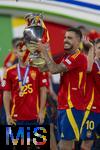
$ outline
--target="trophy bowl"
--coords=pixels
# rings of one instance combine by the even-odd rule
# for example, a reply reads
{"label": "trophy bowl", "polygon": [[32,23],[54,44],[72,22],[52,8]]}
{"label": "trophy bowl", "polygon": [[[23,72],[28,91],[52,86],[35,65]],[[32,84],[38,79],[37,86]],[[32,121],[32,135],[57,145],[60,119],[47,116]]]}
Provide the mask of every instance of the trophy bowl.
{"label": "trophy bowl", "polygon": [[31,42],[32,41],[37,42],[42,41],[44,30],[44,28],[40,26],[30,26],[26,28],[25,27],[24,33],[24,37],[26,44]]}
{"label": "trophy bowl", "polygon": [[24,40],[26,45],[30,52],[29,59],[31,63],[32,64],[38,66],[38,67],[44,65],[45,63],[45,62],[44,58],[41,57],[41,53],[37,50],[36,46],[37,42],[42,41],[43,37],[43,34],[45,29],[43,27],[39,26],[28,26],[30,27],[26,27],[24,31]]}
{"label": "trophy bowl", "polygon": [[30,52],[29,58],[30,62],[34,65],[39,66],[41,65],[42,67],[45,63],[45,61],[44,58],[40,55],[42,54],[38,51],[37,46],[37,44],[40,40],[43,43],[47,42],[49,39],[48,33],[43,21],[43,18],[41,14],[35,14],[29,13],[31,14],[26,15],[25,19],[27,20],[28,24],[25,28],[23,33],[24,41],[26,46]]}

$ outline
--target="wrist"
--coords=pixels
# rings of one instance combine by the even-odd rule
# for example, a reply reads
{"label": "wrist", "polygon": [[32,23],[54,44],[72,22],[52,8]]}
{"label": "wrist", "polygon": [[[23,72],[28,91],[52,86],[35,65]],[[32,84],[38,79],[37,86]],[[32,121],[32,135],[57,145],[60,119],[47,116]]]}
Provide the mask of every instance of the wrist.
{"label": "wrist", "polygon": [[40,109],[39,112],[40,113],[44,113],[44,109]]}
{"label": "wrist", "polygon": [[11,117],[11,115],[10,114],[6,114],[7,118]]}

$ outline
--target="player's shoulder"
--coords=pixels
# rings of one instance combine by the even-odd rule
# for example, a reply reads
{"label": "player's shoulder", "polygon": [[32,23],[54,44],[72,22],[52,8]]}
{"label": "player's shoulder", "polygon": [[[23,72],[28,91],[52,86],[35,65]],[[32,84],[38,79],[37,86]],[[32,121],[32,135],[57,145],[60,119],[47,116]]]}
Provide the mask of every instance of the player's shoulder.
{"label": "player's shoulder", "polygon": [[15,69],[16,69],[16,64],[14,65],[10,66],[12,67],[7,68],[7,70],[5,71],[9,72]]}
{"label": "player's shoulder", "polygon": [[3,78],[6,79],[8,74],[11,74],[13,70],[14,70],[16,69],[16,65],[14,65],[10,67],[5,70],[4,73]]}
{"label": "player's shoulder", "polygon": [[82,51],[78,50],[77,51],[77,52],[71,56],[72,58],[78,60],[83,61],[81,60],[87,61],[87,57]]}

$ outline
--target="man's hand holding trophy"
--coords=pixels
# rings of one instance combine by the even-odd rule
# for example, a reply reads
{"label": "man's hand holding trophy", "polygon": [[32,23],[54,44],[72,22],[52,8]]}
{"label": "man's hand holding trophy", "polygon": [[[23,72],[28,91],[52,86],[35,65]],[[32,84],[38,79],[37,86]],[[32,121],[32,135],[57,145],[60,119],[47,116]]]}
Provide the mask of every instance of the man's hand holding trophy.
{"label": "man's hand holding trophy", "polygon": [[43,16],[40,14],[35,14],[29,13],[31,14],[27,14],[25,17],[25,18],[27,22],[27,26],[25,27],[23,35],[25,36],[23,36],[24,40],[24,43],[27,50],[26,49],[26,53],[23,59],[25,61],[26,61],[26,57],[28,57],[28,59],[31,65],[33,65],[41,68],[42,67],[45,65],[45,60],[42,56],[42,54],[39,50],[38,47],[38,43],[40,42],[45,44],[46,42],[46,45],[49,41],[49,38],[48,31],[43,21]]}

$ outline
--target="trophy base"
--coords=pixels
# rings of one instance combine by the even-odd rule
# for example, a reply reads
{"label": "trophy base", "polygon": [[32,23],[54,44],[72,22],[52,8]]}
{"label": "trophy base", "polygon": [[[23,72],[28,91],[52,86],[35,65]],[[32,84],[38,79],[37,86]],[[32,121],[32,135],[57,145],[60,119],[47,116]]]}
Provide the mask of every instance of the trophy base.
{"label": "trophy base", "polygon": [[38,58],[30,60],[30,64],[35,66],[38,67],[43,67],[45,64],[46,63],[44,59],[42,58]]}

